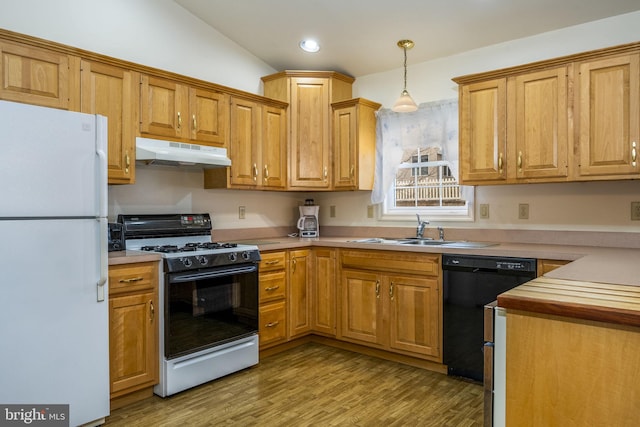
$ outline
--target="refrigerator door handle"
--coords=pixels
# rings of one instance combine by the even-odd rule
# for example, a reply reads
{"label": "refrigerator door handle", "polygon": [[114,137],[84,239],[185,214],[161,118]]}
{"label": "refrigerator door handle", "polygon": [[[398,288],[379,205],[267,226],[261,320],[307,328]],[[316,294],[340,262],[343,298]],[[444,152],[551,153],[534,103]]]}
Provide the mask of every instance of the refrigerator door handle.
{"label": "refrigerator door handle", "polygon": [[96,169],[98,189],[97,187],[98,207],[98,216],[107,218],[108,214],[108,193],[107,189],[108,181],[107,141],[107,118],[102,116],[96,115],[96,151],[98,158],[98,163]]}
{"label": "refrigerator door handle", "polygon": [[107,218],[102,217],[98,218],[99,224],[99,240],[100,276],[97,285],[97,301],[101,302],[105,300],[105,289],[108,277],[108,255],[106,238],[108,238],[108,222]]}

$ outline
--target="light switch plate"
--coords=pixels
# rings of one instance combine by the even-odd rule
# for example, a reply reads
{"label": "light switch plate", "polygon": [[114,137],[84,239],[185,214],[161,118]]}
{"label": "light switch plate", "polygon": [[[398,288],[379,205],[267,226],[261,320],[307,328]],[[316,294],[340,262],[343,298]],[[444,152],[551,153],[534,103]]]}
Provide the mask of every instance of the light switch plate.
{"label": "light switch plate", "polygon": [[246,211],[246,210],[245,206],[239,206],[238,213],[239,220],[240,219],[245,219]]}
{"label": "light switch plate", "polygon": [[529,204],[519,204],[518,211],[518,218],[524,220],[529,219]]}
{"label": "light switch plate", "polygon": [[488,219],[490,216],[490,209],[489,204],[480,204],[479,207],[479,217],[482,219]]}
{"label": "light switch plate", "polygon": [[631,220],[640,220],[640,202],[631,202]]}

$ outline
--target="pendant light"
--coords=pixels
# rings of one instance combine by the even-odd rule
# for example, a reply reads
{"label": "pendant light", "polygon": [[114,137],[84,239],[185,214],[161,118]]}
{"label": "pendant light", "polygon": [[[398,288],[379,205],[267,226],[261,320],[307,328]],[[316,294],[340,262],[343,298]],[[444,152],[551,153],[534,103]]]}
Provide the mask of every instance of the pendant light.
{"label": "pendant light", "polygon": [[404,53],[404,87],[401,95],[392,108],[393,111],[398,112],[412,112],[417,110],[418,106],[409,94],[406,89],[407,79],[407,49],[411,49],[414,45],[414,42],[410,40],[401,40],[397,42],[397,46],[403,49]]}

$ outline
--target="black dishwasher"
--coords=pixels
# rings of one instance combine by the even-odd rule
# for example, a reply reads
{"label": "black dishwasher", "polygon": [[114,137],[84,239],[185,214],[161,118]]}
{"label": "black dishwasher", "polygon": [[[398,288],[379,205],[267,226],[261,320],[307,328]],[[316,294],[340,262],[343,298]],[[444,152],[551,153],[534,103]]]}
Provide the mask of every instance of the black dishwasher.
{"label": "black dishwasher", "polygon": [[445,254],[442,259],[443,277],[443,362],[448,368],[448,374],[481,382],[483,380],[484,306],[496,300],[498,295],[536,277],[536,260],[529,258],[497,257],[466,255],[450,255]]}

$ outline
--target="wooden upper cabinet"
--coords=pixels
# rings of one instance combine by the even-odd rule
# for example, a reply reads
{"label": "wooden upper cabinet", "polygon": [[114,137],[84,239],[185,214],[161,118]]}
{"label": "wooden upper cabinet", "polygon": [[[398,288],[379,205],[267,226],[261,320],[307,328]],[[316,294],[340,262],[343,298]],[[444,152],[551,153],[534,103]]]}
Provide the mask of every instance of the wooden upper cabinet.
{"label": "wooden upper cabinet", "polygon": [[332,104],[333,110],[333,147],[332,151],[333,171],[333,188],[337,190],[371,190],[373,186],[375,163],[376,141],[376,118],[375,113],[382,105],[360,98]]}
{"label": "wooden upper cabinet", "polygon": [[140,119],[140,131],[142,135],[171,139],[177,139],[200,144],[223,147],[227,146],[229,100],[226,94],[191,87],[172,80],[142,74],[140,81],[141,88],[140,97],[141,108]]}
{"label": "wooden upper cabinet", "polygon": [[288,188],[294,190],[328,190],[332,188],[331,122],[332,120],[331,103],[351,99],[353,78],[334,72],[304,71],[285,71],[272,75],[263,77],[265,96],[289,103],[288,119],[289,123],[289,146],[288,157],[289,167]]}
{"label": "wooden upper cabinet", "polygon": [[266,188],[283,189],[287,186],[287,136],[286,109],[264,105],[261,110],[262,114],[261,124],[262,128],[261,137],[261,146],[262,186]]}
{"label": "wooden upper cabinet", "polygon": [[110,184],[124,184],[135,183],[135,139],[138,110],[137,81],[137,73],[117,67],[96,62],[82,60],[81,65],[81,112],[104,115],[108,118],[108,180]]}
{"label": "wooden upper cabinet", "polygon": [[[510,153],[509,164],[509,176],[513,176],[517,179],[564,178],[568,177],[568,156],[569,144],[568,121],[568,73],[567,66],[519,75],[509,80],[508,87],[508,146],[513,140],[513,149]],[[515,103],[515,109],[510,107]]]}
{"label": "wooden upper cabinet", "polygon": [[248,186],[255,186],[259,184],[260,145],[260,108],[256,102],[236,98],[232,98],[230,115],[231,119],[230,134],[230,144],[229,153],[231,161],[231,166],[229,169],[231,186],[237,185]]}
{"label": "wooden upper cabinet", "polygon": [[[141,100],[140,130],[141,134],[178,138],[183,137],[183,125],[188,126],[188,88],[174,81],[141,74]],[[190,135],[187,129],[185,136]]]}
{"label": "wooden upper cabinet", "polygon": [[460,99],[459,103],[460,115],[459,131],[460,135],[459,161],[460,165],[460,179],[462,183],[475,183],[481,181],[503,181],[507,179],[506,112],[506,78],[502,78],[484,82],[467,84],[460,87]]}
{"label": "wooden upper cabinet", "polygon": [[227,147],[227,138],[229,123],[229,100],[227,95],[221,93],[195,88],[189,88],[189,116],[191,133],[189,139],[214,146]]}
{"label": "wooden upper cabinet", "polygon": [[579,156],[578,179],[604,179],[608,177],[619,178],[629,177],[638,178],[640,159],[637,158],[640,145],[640,52],[608,57],[582,62],[578,64],[579,75],[576,106],[578,110],[577,118],[579,141]]}
{"label": "wooden upper cabinet", "polygon": [[0,41],[1,84],[0,89],[0,99],[62,109],[77,110],[77,82],[79,82],[79,58],[62,53],[15,43]]}

